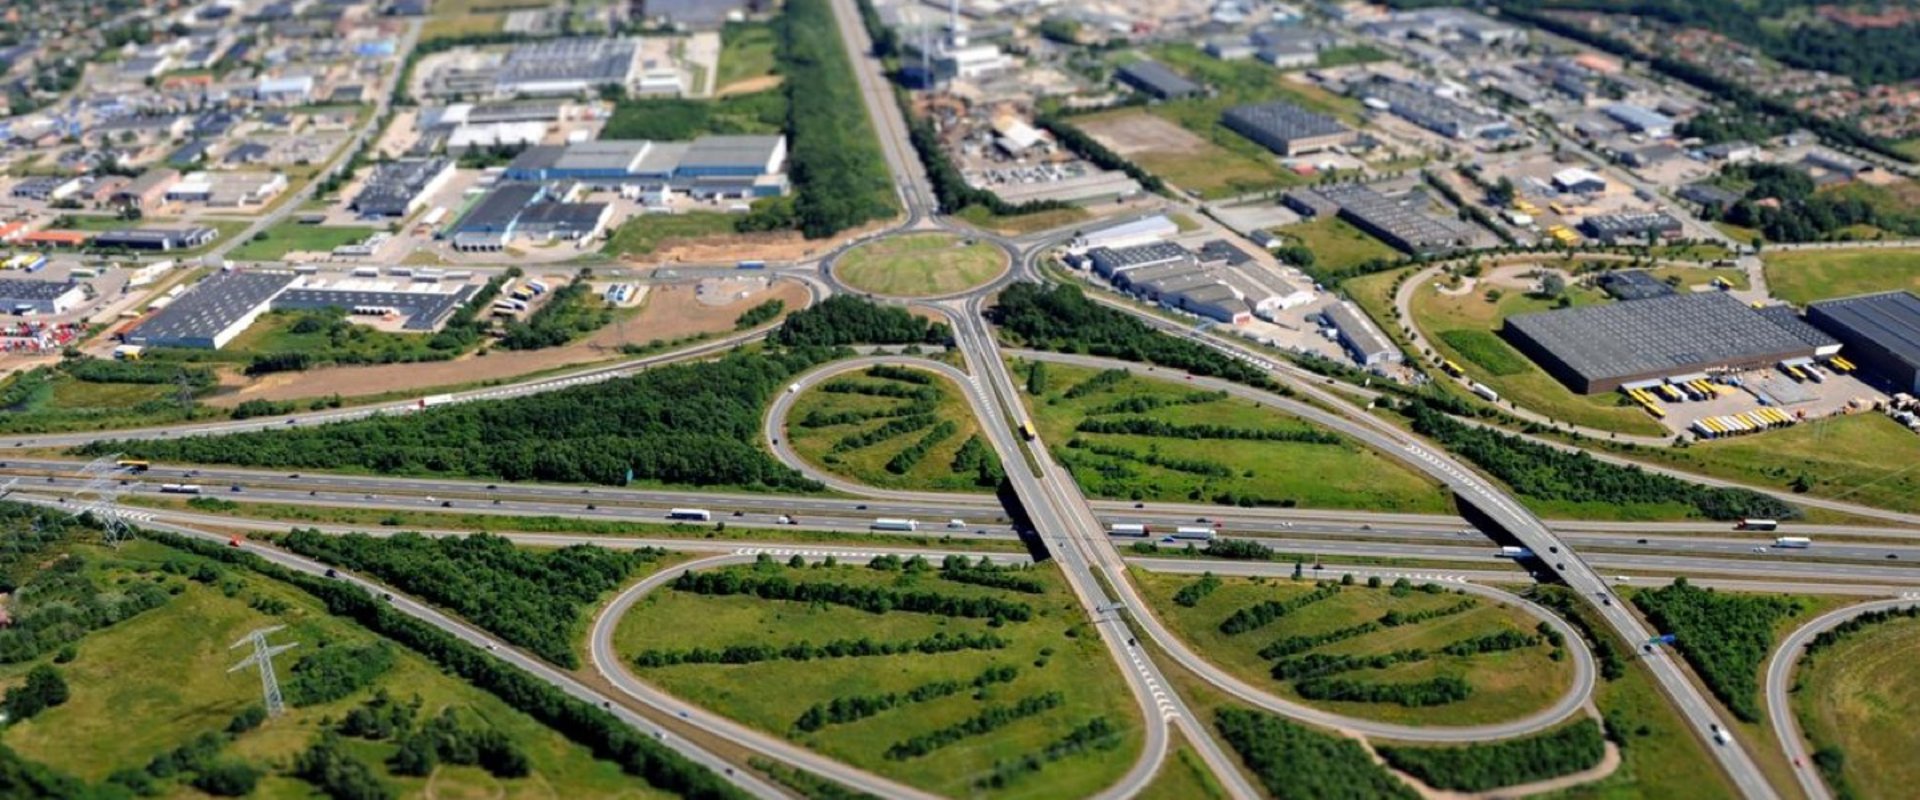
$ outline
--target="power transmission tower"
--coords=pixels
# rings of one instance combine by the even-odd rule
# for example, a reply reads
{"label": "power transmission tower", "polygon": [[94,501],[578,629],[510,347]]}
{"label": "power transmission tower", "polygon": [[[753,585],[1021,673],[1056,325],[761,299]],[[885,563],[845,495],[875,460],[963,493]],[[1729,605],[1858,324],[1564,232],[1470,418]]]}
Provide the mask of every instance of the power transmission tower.
{"label": "power transmission tower", "polygon": [[181,406],[184,417],[191,421],[194,416],[194,396],[190,378],[186,370],[183,366],[176,374],[175,382],[177,387],[176,397]]}
{"label": "power transmission tower", "polygon": [[120,454],[112,454],[95,459],[81,469],[81,477],[87,481],[75,494],[74,517],[90,514],[101,528],[104,542],[111,546],[131,537],[132,531],[117,505],[118,498],[123,490],[120,484],[121,476],[130,472],[119,464]]}
{"label": "power transmission tower", "polygon": [[230,651],[252,643],[253,653],[230,668],[229,673],[236,672],[250,666],[256,666],[261,677],[264,704],[270,718],[285,714],[285,704],[272,663],[274,656],[296,647],[298,643],[289,643],[281,645],[270,645],[267,641],[268,636],[284,628],[284,624],[254,630],[230,646]]}

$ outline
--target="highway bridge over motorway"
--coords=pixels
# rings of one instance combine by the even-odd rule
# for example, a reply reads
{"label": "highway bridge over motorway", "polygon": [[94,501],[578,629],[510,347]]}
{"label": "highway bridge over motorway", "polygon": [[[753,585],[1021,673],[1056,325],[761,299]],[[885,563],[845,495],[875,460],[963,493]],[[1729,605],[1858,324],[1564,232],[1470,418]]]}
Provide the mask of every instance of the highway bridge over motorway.
{"label": "highway bridge over motorway", "polygon": [[[989,296],[1008,282],[1045,280],[1040,261],[1069,234],[1060,230],[1010,238],[976,231],[943,216],[910,142],[905,121],[876,59],[859,57],[855,74],[906,212],[894,227],[866,240],[913,230],[948,229],[992,243],[1008,254],[1010,270],[991,286],[915,304],[950,321],[965,367],[899,355],[875,354],[827,365],[799,378],[803,387],[845,371],[882,363],[906,363],[943,374],[957,384],[1007,471],[1014,508],[986,496],[876,490],[823,474],[790,450],[781,432],[796,393],[783,394],[766,413],[767,446],[780,458],[845,495],[790,497],[348,475],[302,475],[195,465],[157,465],[147,475],[127,475],[122,513],[139,525],[201,537],[224,537],[227,531],[285,528],[272,511],[279,506],[482,515],[510,532],[518,518],[565,517],[611,523],[661,523],[665,507],[715,508],[732,527],[754,531],[752,539],[698,539],[669,529],[631,534],[510,533],[525,543],[670,547],[704,554],[692,569],[739,563],[763,552],[851,558],[887,553],[988,555],[1002,559],[1044,558],[1056,562],[1129,687],[1145,729],[1141,756],[1101,797],[1134,797],[1152,781],[1179,735],[1232,797],[1262,796],[1164,672],[1175,666],[1228,697],[1287,717],[1360,735],[1433,742],[1483,741],[1535,732],[1590,709],[1595,668],[1576,631],[1563,620],[1494,585],[1547,580],[1569,586],[1612,631],[1627,642],[1645,642],[1653,634],[1614,593],[1620,583],[1659,584],[1678,574],[1727,588],[1827,592],[1896,598],[1920,589],[1920,517],[1830,501],[1827,506],[1889,525],[1806,526],[1824,539],[1818,550],[1785,552],[1754,536],[1690,523],[1624,524],[1542,520],[1473,468],[1350,402],[1358,387],[1328,386],[1324,379],[1246,349],[1241,342],[1190,329],[1122,303],[1114,306],[1154,326],[1264,366],[1294,397],[1193,375],[1194,383],[1313,422],[1402,462],[1452,491],[1480,524],[1453,517],[1090,501],[1043,445],[1018,436],[1022,399],[984,313]],[[1226,673],[1173,634],[1133,585],[1130,569],[1267,575],[1291,565],[1132,556],[1105,532],[1116,521],[1171,525],[1202,519],[1281,550],[1311,556],[1316,569],[1438,581],[1524,608],[1563,632],[1575,661],[1573,686],[1548,708],[1522,719],[1484,726],[1409,727],[1337,715],[1287,700]],[[920,797],[922,793],[677,700],[629,674],[611,650],[611,628],[622,612],[664,580],[660,575],[622,591],[596,618],[591,641],[594,681],[554,669],[462,622],[362,577],[348,576],[369,590],[394,594],[396,608],[488,649],[541,679],[604,707],[759,796],[784,794],[717,750],[742,751],[816,773],[856,789],[884,797]],[[110,438],[165,438],[319,424],[415,408],[402,401],[305,415],[125,431],[22,436],[0,441],[0,478],[18,477],[12,498],[59,507],[81,488],[74,461],[44,452]],[[1742,743],[1714,744],[1710,732],[1726,722],[1667,649],[1654,649],[1639,659],[1744,797],[1778,797]],[[628,376],[657,364],[710,356],[765,334],[763,329],[668,354],[458,394],[454,403],[504,399]],[[158,482],[194,482],[241,506],[233,513],[210,514],[158,501]],[[877,516],[912,517],[941,523],[918,538],[893,532],[869,545],[848,545]],[[846,290],[832,273],[837,252],[781,272],[806,280],[815,298]],[[854,54],[871,51],[854,0],[833,0],[842,35]],[[1783,645],[1767,678],[1770,703],[1781,713],[1775,690],[1809,634],[1802,630]],[[1018,352],[1020,358],[1150,373],[1150,366],[1061,354]],[[1493,557],[1496,543],[1520,543],[1542,557],[1524,568]],[[324,565],[256,543],[260,554],[291,568],[320,573]],[[1775,719],[1790,756],[1802,756],[1788,720]],[[1800,770],[1801,791],[1821,797],[1817,775]]]}

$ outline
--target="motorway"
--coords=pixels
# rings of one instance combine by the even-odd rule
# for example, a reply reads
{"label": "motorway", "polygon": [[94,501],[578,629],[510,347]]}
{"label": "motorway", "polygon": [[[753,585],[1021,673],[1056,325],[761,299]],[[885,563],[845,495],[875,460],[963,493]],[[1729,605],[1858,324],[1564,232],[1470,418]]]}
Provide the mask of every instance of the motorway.
{"label": "motorway", "polygon": [[1770,722],[1788,759],[1792,763],[1797,780],[1809,800],[1829,800],[1832,796],[1812,763],[1810,754],[1806,750],[1806,740],[1790,705],[1791,678],[1793,670],[1807,645],[1818,635],[1858,616],[1873,611],[1898,609],[1920,605],[1913,598],[1865,603],[1836,609],[1797,628],[1777,646],[1768,664],[1765,676],[1765,693]]}

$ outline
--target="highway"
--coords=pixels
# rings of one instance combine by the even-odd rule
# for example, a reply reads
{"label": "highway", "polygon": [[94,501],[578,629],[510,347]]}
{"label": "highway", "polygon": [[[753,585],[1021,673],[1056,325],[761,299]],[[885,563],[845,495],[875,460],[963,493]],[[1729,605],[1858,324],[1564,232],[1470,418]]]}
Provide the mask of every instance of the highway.
{"label": "highway", "polygon": [[[1607,580],[1567,546],[1534,515],[1482,477],[1448,455],[1354,409],[1310,383],[1291,383],[1294,389],[1337,412],[1234,383],[1195,376],[1192,381],[1196,386],[1221,391],[1275,408],[1350,437],[1413,466],[1441,482],[1465,502],[1478,509],[1519,544],[1548,557],[1547,567],[1581,597],[1589,599],[1605,623],[1630,643],[1653,639],[1651,632],[1615,598]],[[1723,724],[1714,708],[1689,680],[1674,655],[1662,647],[1642,660],[1701,738],[1711,742],[1711,727]],[[1737,743],[1709,747],[1743,795],[1754,798],[1777,797],[1744,748]],[[1145,371],[1142,365],[1097,358],[1057,354],[1031,354],[1034,358],[1076,365]]]}
{"label": "highway", "polygon": [[1807,645],[1818,635],[1858,616],[1873,611],[1898,609],[1920,605],[1914,598],[1864,603],[1837,609],[1812,620],[1793,631],[1776,648],[1768,663],[1765,675],[1765,692],[1770,724],[1794,770],[1798,782],[1809,800],[1829,800],[1832,796],[1806,750],[1806,739],[1791,708],[1790,697],[1792,672]]}

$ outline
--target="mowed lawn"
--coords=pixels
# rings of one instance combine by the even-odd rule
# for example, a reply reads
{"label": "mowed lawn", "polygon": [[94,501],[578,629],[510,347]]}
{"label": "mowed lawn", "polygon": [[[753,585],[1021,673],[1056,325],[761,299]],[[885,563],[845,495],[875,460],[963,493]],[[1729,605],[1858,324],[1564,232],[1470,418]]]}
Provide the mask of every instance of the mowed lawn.
{"label": "mowed lawn", "polygon": [[[1293,690],[1294,682],[1276,680],[1270,672],[1276,660],[1259,656],[1261,649],[1289,637],[1318,635],[1377,620],[1390,611],[1404,615],[1446,609],[1472,597],[1445,591],[1433,594],[1415,588],[1396,598],[1389,587],[1369,588],[1362,582],[1343,587],[1331,598],[1312,603],[1259,628],[1236,634],[1223,633],[1221,623],[1237,611],[1270,600],[1284,601],[1315,591],[1314,582],[1279,579],[1220,578],[1221,585],[1190,607],[1174,602],[1174,595],[1200,577],[1135,571],[1133,578],[1171,628],[1204,657],[1246,681],[1278,695],[1341,714],[1401,724],[1454,726],[1486,724],[1516,719],[1548,707],[1572,685],[1572,660],[1551,658],[1552,647],[1543,640],[1529,647],[1467,656],[1437,655],[1429,660],[1337,673],[1331,677],[1373,684],[1408,684],[1444,675],[1457,676],[1473,687],[1466,700],[1424,707],[1409,707],[1394,703],[1304,700]],[[1535,635],[1539,619],[1484,597],[1471,609],[1409,624],[1388,627],[1286,656],[1293,660],[1313,654],[1372,655],[1417,648],[1433,652],[1459,641],[1506,631]]]}
{"label": "mowed lawn", "polygon": [[848,251],[837,259],[832,268],[835,276],[852,288],[880,295],[899,297],[927,297],[951,294],[988,283],[1006,268],[1006,254],[990,243],[965,239],[948,233],[924,233],[873,241]]}
{"label": "mowed lawn", "polygon": [[[228,647],[251,630],[278,623],[288,626],[271,637],[275,643],[297,642],[299,646],[275,660],[283,683],[302,656],[329,645],[362,645],[378,640],[377,635],[330,615],[310,595],[230,567],[224,569],[244,587],[232,598],[218,588],[175,578],[186,587],[165,605],[85,637],[78,645],[74,661],[56,666],[72,688],[69,702],[6,729],[0,742],[30,759],[93,782],[120,768],[142,769],[151,758],[201,733],[221,731],[240,710],[261,702],[259,680],[252,671],[230,674],[225,670],[245,653]],[[351,750],[370,763],[400,798],[530,796],[651,798],[667,796],[484,692],[439,671],[435,666],[395,644],[396,665],[375,684],[402,701],[421,698],[423,719],[449,707],[459,709],[508,735],[526,750],[533,768],[529,777],[502,781],[476,768],[443,768],[432,778],[398,778],[378,766],[397,748],[391,743],[349,739]],[[260,766],[291,762],[326,726],[373,696],[368,688],[336,702],[290,708],[287,715],[239,737],[222,752]],[[177,552],[148,542],[134,542],[112,552],[92,551],[90,560],[129,559],[155,566]],[[316,794],[308,783],[275,774],[262,781],[255,797],[305,798]],[[0,667],[0,686],[17,685],[34,662]],[[273,616],[249,607],[259,597],[287,602],[290,610]]]}
{"label": "mowed lawn", "polygon": [[1314,253],[1313,272],[1336,272],[1358,266],[1374,260],[1394,261],[1403,255],[1392,247],[1337,217],[1326,218],[1300,223],[1274,230],[1292,243],[1302,244]]}
{"label": "mowed lawn", "polygon": [[[916,371],[932,380],[923,385],[851,372],[808,389],[794,404],[786,423],[786,436],[800,456],[827,471],[864,484],[886,488],[944,491],[990,491],[992,487],[977,484],[977,472],[955,466],[956,456],[967,441],[981,433],[970,407],[950,380],[928,371]],[[862,446],[835,450],[835,445],[851,437],[866,435],[910,413],[931,417],[930,424]],[[897,472],[887,466],[902,452],[944,431],[941,421],[952,421],[953,429],[927,446],[917,462]],[[828,391],[822,387],[836,384],[881,390],[925,391],[935,397],[930,401],[848,392]],[[833,424],[810,424],[849,414],[865,418]],[[978,447],[991,451],[983,437]],[[915,403],[922,403],[925,410],[915,411]]]}
{"label": "mowed lawn", "polygon": [[[1179,101],[1190,105],[1169,109],[1124,108],[1072,118],[1072,124],[1111,143],[1110,147],[1148,172],[1177,187],[1209,199],[1219,199],[1302,183],[1302,179],[1284,169],[1264,148],[1214,123],[1220,108],[1217,104],[1201,106],[1204,101]],[[1200,127],[1197,132],[1182,126],[1185,121]]]}
{"label": "mowed lawn", "polygon": [[[1030,605],[1033,618],[992,626],[988,620],[899,611],[877,614],[824,603],[801,603],[744,596],[703,596],[663,587],[645,598],[619,622],[615,645],[626,660],[648,649],[724,648],[730,645],[782,645],[868,637],[879,642],[920,640],[938,633],[1000,636],[1011,643],[1003,649],[790,661],[780,660],[741,665],[691,664],[637,669],[639,676],[686,700],[840,760],[922,789],[952,797],[1045,798],[1088,796],[1111,784],[1132,764],[1142,744],[1142,724],[1128,688],[1058,572],[1049,565],[1018,573],[1040,581],[1046,594],[1036,595],[947,581],[932,572],[881,571],[862,565],[792,568],[781,563],[763,568],[797,583],[840,583],[863,587],[890,587],[966,598],[987,597]],[[839,698],[898,692],[948,679],[967,683],[996,665],[1016,668],[1014,680],[902,706],[809,733],[796,730],[795,722],[810,706]],[[992,707],[1004,707],[1047,692],[1060,692],[1063,703],[980,736],[964,737],[927,755],[898,760],[885,757],[892,744],[956,724]],[[998,763],[1034,754],[1095,717],[1104,717],[1122,736],[1115,747],[1077,752],[995,790],[976,786]],[[751,575],[759,566],[730,567]]]}
{"label": "mowed lawn", "polygon": [[1876,292],[1900,290],[1920,291],[1920,249],[1874,249],[1773,251],[1763,253],[1764,273],[1773,296],[1801,306],[1819,300]]}
{"label": "mowed lawn", "polygon": [[[1473,379],[1491,386],[1505,400],[1557,420],[1599,429],[1645,435],[1662,435],[1665,429],[1621,394],[1577,395],[1497,334],[1508,316],[1554,309],[1556,301],[1533,297],[1517,289],[1503,286],[1498,301],[1488,302],[1484,288],[1458,294],[1445,294],[1431,284],[1416,288],[1411,305],[1414,321],[1442,357],[1457,362]],[[1576,306],[1607,302],[1599,291],[1569,285],[1567,291]]]}
{"label": "mowed lawn", "polygon": [[228,254],[236,261],[268,261],[280,259],[293,252],[307,252],[328,253],[337,247],[358,243],[378,232],[375,228],[362,226],[334,227],[301,224],[296,222],[284,222],[267,229],[253,239],[242,244]]}
{"label": "mowed lawn", "polygon": [[[1095,390],[1075,390],[1097,374],[1094,370],[1046,364],[1046,395],[1037,398],[1022,392],[1043,439],[1089,495],[1112,499],[1175,502],[1223,502],[1414,513],[1446,513],[1452,510],[1451,497],[1438,486],[1376,452],[1344,438],[1334,442],[1257,440],[1248,438],[1188,438],[1080,431],[1083,421],[1111,423],[1140,418],[1180,426],[1214,426],[1235,431],[1325,433],[1299,419],[1243,401],[1200,392],[1182,383],[1130,376]],[[1016,363],[1015,374],[1025,377],[1029,365]]]}
{"label": "mowed lawn", "polygon": [[1726,479],[1774,489],[1788,489],[1797,477],[1806,476],[1809,496],[1831,497],[1897,511],[1920,512],[1920,473],[1910,469],[1920,461],[1920,437],[1879,413],[1863,413],[1808,422],[1758,435],[1697,443],[1684,449],[1641,449],[1632,456]]}
{"label": "mowed lawn", "polygon": [[1913,756],[1920,751],[1920,727],[1912,723],[1920,711],[1920,661],[1913,656],[1920,651],[1920,619],[1898,619],[1855,632],[1799,665],[1798,688],[1790,698],[1794,711],[1815,747],[1837,747],[1844,755],[1843,776],[1859,798],[1888,798],[1910,796],[1920,781],[1920,763]]}

